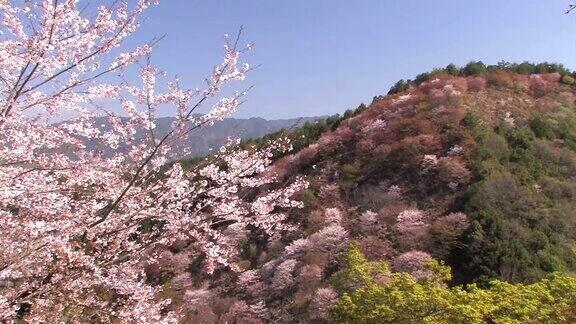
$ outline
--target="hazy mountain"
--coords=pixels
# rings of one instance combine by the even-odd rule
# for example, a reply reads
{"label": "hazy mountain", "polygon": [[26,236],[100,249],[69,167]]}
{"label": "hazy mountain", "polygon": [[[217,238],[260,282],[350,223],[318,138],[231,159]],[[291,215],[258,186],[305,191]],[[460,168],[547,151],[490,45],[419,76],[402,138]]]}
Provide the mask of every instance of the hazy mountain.
{"label": "hazy mountain", "polygon": [[[258,138],[268,134],[292,127],[298,124],[302,124],[319,119],[316,117],[308,117],[288,119],[269,120],[256,117],[247,119],[229,118],[217,122],[212,126],[203,127],[195,131],[190,134],[190,144],[194,156],[204,155],[208,153],[210,149],[217,149],[230,137],[237,137],[243,139],[247,139]],[[157,130],[159,134],[164,134],[174,120],[174,118],[159,118],[157,121]]]}
{"label": "hazy mountain", "polygon": [[[249,119],[233,118],[228,118],[217,122],[211,126],[207,126],[197,129],[190,133],[188,145],[192,148],[192,156],[202,156],[208,154],[211,149],[217,149],[230,137],[245,139],[250,139],[259,138],[268,134],[276,132],[296,126],[302,125],[319,119],[321,117],[307,117],[287,119],[268,120],[263,118],[254,117]],[[162,137],[170,129],[170,125],[174,122],[175,118],[169,117],[157,118],[155,132],[157,137]],[[106,119],[102,118],[96,122],[100,123],[104,129],[107,128],[107,124]],[[186,143],[178,142],[174,147],[182,147]]]}

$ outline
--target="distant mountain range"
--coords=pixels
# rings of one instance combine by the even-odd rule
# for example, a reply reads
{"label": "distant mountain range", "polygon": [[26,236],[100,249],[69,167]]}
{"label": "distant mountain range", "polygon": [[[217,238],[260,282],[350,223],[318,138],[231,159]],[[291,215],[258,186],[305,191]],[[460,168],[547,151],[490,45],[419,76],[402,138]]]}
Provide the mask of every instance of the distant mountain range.
{"label": "distant mountain range", "polygon": [[[295,126],[300,125],[320,119],[321,117],[307,117],[287,119],[268,120],[263,118],[255,117],[247,119],[229,118],[217,122],[213,125],[200,128],[192,132],[189,137],[189,145],[192,151],[192,156],[202,156],[208,154],[211,149],[218,149],[229,138],[239,138],[243,140],[250,139],[259,138],[265,135]],[[160,137],[167,133],[175,119],[172,117],[157,118],[155,132],[157,137]],[[182,148],[187,143],[179,142],[173,145]],[[107,122],[103,118],[102,121],[97,121],[107,128]]]}
{"label": "distant mountain range", "polygon": [[[212,126],[203,127],[191,133],[189,137],[190,146],[192,150],[193,156],[201,156],[209,153],[210,149],[218,149],[229,137],[236,137],[244,140],[249,139],[258,138],[277,131],[317,120],[321,117],[308,117],[288,119],[267,120],[263,118],[254,117],[247,119],[228,118],[217,122]],[[157,121],[157,132],[164,135],[174,120],[174,118],[159,118]]]}

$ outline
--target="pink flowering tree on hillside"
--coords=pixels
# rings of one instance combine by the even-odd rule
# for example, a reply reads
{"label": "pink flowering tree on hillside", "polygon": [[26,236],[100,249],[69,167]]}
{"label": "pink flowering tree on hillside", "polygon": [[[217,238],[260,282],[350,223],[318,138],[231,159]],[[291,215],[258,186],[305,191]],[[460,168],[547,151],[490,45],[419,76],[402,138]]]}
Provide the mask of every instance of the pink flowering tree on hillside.
{"label": "pink flowering tree on hillside", "polygon": [[[169,80],[148,62],[154,42],[129,49],[123,43],[138,29],[141,15],[155,0],[117,1],[94,8],[74,0],[16,1],[0,0],[0,318],[9,321],[21,317],[33,322],[122,321],[151,322],[177,320],[178,313],[164,311],[170,300],[158,300],[158,289],[147,284],[143,268],[156,260],[156,247],[186,241],[205,256],[205,269],[210,272],[221,266],[235,269],[236,241],[221,233],[233,223],[236,229],[248,226],[270,232],[283,228],[284,209],[301,205],[289,197],[308,185],[300,178],[285,186],[270,186],[276,179],[264,172],[275,152],[289,150],[288,140],[276,140],[262,150],[239,150],[230,145],[223,147],[218,155],[186,170],[177,163],[167,163],[183,156],[171,150],[172,144],[182,141],[191,132],[229,116],[242,102],[245,91],[239,91],[227,96],[220,94],[224,86],[244,79],[249,70],[248,64],[240,64],[240,56],[249,48],[240,46],[238,38],[226,41],[223,60],[213,70],[202,89],[190,90],[181,88],[178,79]],[[159,135],[155,130],[155,116],[165,110],[173,112],[176,118],[168,132]],[[205,114],[196,114],[202,106],[208,106]],[[121,107],[121,114],[107,107]],[[139,75],[137,82],[127,75]],[[102,127],[102,118],[106,118],[107,127]],[[263,192],[264,184],[273,189]],[[65,118],[66,122],[54,123]]]}

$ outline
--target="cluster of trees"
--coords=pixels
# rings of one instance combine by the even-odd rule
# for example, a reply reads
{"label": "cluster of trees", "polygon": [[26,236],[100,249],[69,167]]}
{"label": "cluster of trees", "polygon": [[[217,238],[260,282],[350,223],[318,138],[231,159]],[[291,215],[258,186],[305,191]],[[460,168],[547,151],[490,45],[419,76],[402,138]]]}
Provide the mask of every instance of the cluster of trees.
{"label": "cluster of trees", "polygon": [[532,112],[527,120],[515,122],[513,126],[505,122],[490,127],[480,124],[471,113],[462,120],[473,129],[478,144],[475,153],[475,173],[478,178],[465,197],[464,209],[474,222],[465,246],[455,258],[465,264],[467,280],[485,281],[495,277],[516,282],[536,280],[548,272],[574,269],[576,264],[571,249],[576,236],[573,229],[576,224],[574,217],[574,200],[576,196],[576,185],[574,176],[576,171],[576,115],[573,102],[560,101],[555,103],[544,112]]}
{"label": "cluster of trees", "polygon": [[420,271],[426,271],[428,276],[416,276],[404,271],[391,272],[385,261],[369,262],[362,254],[357,245],[353,245],[344,258],[344,267],[331,278],[341,294],[339,299],[330,309],[332,317],[336,323],[507,323],[542,322],[549,323],[570,322],[576,320],[576,278],[572,276],[556,273],[532,284],[513,284],[497,280],[491,281],[485,289],[474,285],[449,287],[445,284],[450,280],[450,268],[433,259],[428,259],[424,262],[416,262]]}
{"label": "cluster of trees", "polygon": [[[288,170],[286,174],[307,173],[312,186],[301,195],[307,207],[292,214],[292,220],[299,225],[298,238],[285,250],[269,247],[260,251],[266,260],[279,259],[271,264],[252,261],[253,272],[265,273],[270,268],[277,269],[278,277],[268,275],[264,281],[271,292],[267,304],[291,312],[278,317],[285,320],[296,314],[312,319],[325,319],[336,292],[342,294],[332,311],[333,320],[347,322],[423,321],[450,322],[518,321],[531,320],[552,321],[573,319],[573,278],[560,274],[574,269],[573,243],[574,177],[574,92],[560,67],[547,64],[533,65],[538,75],[518,74],[526,65],[497,69],[475,62],[465,70],[449,67],[436,78],[420,76],[421,85],[412,84],[409,92],[380,99],[358,113],[289,131],[299,153],[285,156],[274,164],[276,168]],[[342,269],[327,286],[326,278],[343,265],[334,261],[342,247],[318,251],[319,246],[335,246],[333,241],[321,241],[321,237],[343,237],[344,230],[348,238],[358,240],[358,248],[370,260],[388,259],[391,269],[352,275]],[[353,266],[355,272],[373,263],[378,270],[389,266],[367,261]],[[315,291],[306,291],[300,284],[304,279],[314,283]],[[346,211],[337,217],[324,208],[336,206]],[[518,297],[522,304],[510,305],[503,302]],[[326,219],[338,220],[338,227],[325,225]],[[433,260],[440,259],[453,267],[453,277],[449,268]],[[369,290],[362,282],[368,277],[373,279]],[[559,299],[537,299],[558,293]],[[450,284],[469,284],[448,288]],[[297,251],[308,251],[299,257]]]}
{"label": "cluster of trees", "polygon": [[[450,64],[443,68],[434,69],[430,72],[422,73],[416,76],[414,80],[407,80],[401,79],[390,88],[388,95],[400,93],[405,91],[411,86],[417,86],[432,79],[438,75],[465,76],[474,76],[501,71],[526,75],[550,73],[559,73],[564,76],[563,81],[568,84],[573,84],[575,75],[566,68],[562,64],[545,62],[539,63],[526,62],[518,63],[514,63],[503,61],[499,62],[495,65],[487,65],[481,61],[472,61],[462,67],[458,67],[454,64]],[[383,99],[380,95],[374,99]]]}
{"label": "cluster of trees", "polygon": [[340,210],[333,208],[329,208],[323,211],[318,211],[315,219],[308,224],[309,231],[305,232],[298,232],[299,236],[290,242],[279,236],[267,242],[265,246],[255,247],[261,250],[254,254],[254,262],[260,266],[244,271],[238,276],[237,295],[254,304],[263,301],[270,305],[280,301],[284,303],[291,298],[296,296],[293,303],[287,307],[295,320],[299,314],[312,320],[317,319],[328,320],[327,307],[336,300],[337,296],[325,282],[326,275],[336,263],[341,252],[345,251],[348,245],[349,232],[343,227],[343,216]]}
{"label": "cluster of trees", "polygon": [[[386,200],[386,188],[378,189],[378,182],[384,180],[401,184],[415,200],[422,203],[431,192],[458,193],[458,188],[465,189],[470,181],[477,183],[457,203],[462,211],[473,204],[461,205],[477,191],[490,191],[489,186],[474,190],[489,172],[498,171],[493,177],[498,177],[504,171],[514,174],[514,183],[524,187],[537,203],[556,204],[556,209],[537,210],[564,220],[543,231],[552,242],[563,241],[560,254],[564,267],[572,267],[567,252],[571,236],[560,235],[564,239],[559,239],[556,234],[565,232],[572,225],[563,223],[569,216],[572,181],[574,136],[573,103],[568,92],[553,98],[548,95],[558,92],[558,76],[551,73],[543,76],[524,77],[518,74],[509,74],[524,83],[522,92],[513,95],[542,98],[542,103],[547,102],[546,113],[539,113],[534,105],[523,102],[517,114],[531,116],[526,120],[515,120],[509,112],[501,111],[488,123],[482,121],[472,113],[461,115],[459,111],[466,110],[460,101],[431,102],[430,96],[423,96],[417,88],[409,100],[389,108],[389,102],[380,110],[373,109],[342,122],[342,126],[353,133],[354,148],[340,148],[333,157],[325,157],[339,162],[342,182],[340,184],[349,203],[365,209],[378,210]],[[486,85],[486,76],[465,79],[459,78],[443,80],[433,83],[437,89],[451,88],[466,89],[481,81]],[[524,215],[513,227],[539,227],[542,223],[535,224],[533,218],[538,217]],[[544,63],[531,65],[547,72],[561,69],[557,65]],[[421,160],[427,155],[434,160],[430,166],[423,168]],[[543,93],[533,92],[534,87],[544,83]],[[492,87],[493,96],[507,88]],[[503,215],[502,208],[491,206],[502,214],[498,218],[508,222]],[[488,129],[483,134],[478,134],[480,126]],[[377,131],[370,131],[376,122],[379,126]],[[545,191],[557,197],[543,197]],[[493,157],[486,156],[485,150],[492,151]],[[511,65],[516,69],[527,64]],[[475,107],[475,109],[489,109],[489,107]],[[345,150],[355,150],[355,154],[351,154]],[[459,85],[460,79],[468,84]],[[530,250],[533,255],[540,250]],[[549,252],[539,251],[540,256]],[[413,110],[410,114],[404,106]],[[444,113],[436,108],[444,107]],[[544,157],[546,162],[537,162]],[[432,96],[435,90],[428,90]],[[556,248],[546,248],[551,251]]]}
{"label": "cluster of trees", "polygon": [[[184,318],[199,322],[271,319],[277,306],[316,321],[334,319],[345,322],[401,321],[438,321],[573,320],[574,278],[558,275],[543,279],[547,273],[574,269],[576,142],[576,116],[572,93],[550,99],[558,82],[573,85],[574,77],[559,64],[504,63],[492,67],[476,61],[460,68],[453,65],[395,84],[390,95],[418,86],[414,91],[365,106],[255,140],[225,145],[213,157],[185,160],[167,144],[184,140],[190,132],[225,118],[237,109],[245,92],[221,95],[222,86],[245,79],[250,67],[239,59],[249,49],[226,37],[224,58],[208,77],[204,90],[181,89],[178,80],[167,80],[150,62],[151,43],[123,53],[122,42],[138,29],[140,16],[154,1],[140,0],[133,6],[121,1],[97,8],[93,18],[73,1],[23,5],[3,4],[1,56],[13,59],[0,61],[0,267],[0,320],[59,321],[174,321]],[[488,124],[472,113],[462,116],[462,97],[491,85],[512,85],[517,80],[500,72],[523,74],[517,94],[528,94],[546,109],[491,117],[502,122]],[[155,115],[171,106],[178,117],[164,136],[156,132]],[[455,281],[477,282],[486,289],[474,286],[447,288],[451,271],[432,257],[443,258],[455,267]],[[338,260],[351,238],[359,239],[330,285],[326,279],[340,268]],[[289,183],[282,186],[268,167],[275,161],[274,172],[284,168]],[[126,117],[100,106],[102,102],[117,103]],[[389,258],[393,273],[385,263],[366,261],[359,248],[372,259]],[[195,110],[213,100],[206,114],[196,115]],[[514,282],[541,280],[531,284],[505,284],[492,277]],[[298,176],[301,171],[312,177],[312,187]],[[97,118],[105,118],[110,127],[102,128]],[[50,121],[71,116],[67,122],[55,124]],[[128,83],[126,75],[139,75],[136,81]],[[506,301],[519,297],[520,304],[508,305]],[[237,295],[227,299],[227,287]]]}
{"label": "cluster of trees", "polygon": [[[574,177],[576,166],[574,156],[574,94],[559,72],[531,76],[497,69],[477,75],[439,76],[410,89],[409,93],[391,96],[355,111],[268,136],[288,135],[297,152],[283,156],[272,165],[281,176],[307,175],[311,186],[298,194],[306,208],[291,212],[289,219],[296,231],[272,238],[248,237],[242,247],[242,272],[234,284],[222,287],[220,291],[233,291],[239,299],[237,318],[263,318],[268,320],[293,321],[297,317],[313,320],[329,320],[331,305],[341,296],[332,312],[332,319],[345,322],[418,321],[460,321],[469,322],[573,319],[562,301],[536,300],[535,294],[567,296],[573,288],[571,277],[560,275],[548,276],[554,272],[568,272],[574,269],[573,241]],[[374,289],[367,290],[359,279],[342,271],[329,282],[329,276],[343,266],[336,260],[350,238],[358,240],[358,247],[369,260],[388,260],[391,269],[374,274]],[[523,299],[523,305],[505,305],[498,300],[499,295]],[[211,316],[222,319],[232,315],[235,308],[224,313],[212,306]],[[204,294],[206,283],[196,283],[194,290]],[[453,277],[448,268],[434,259],[443,260],[452,266]],[[263,145],[258,141],[242,143],[246,147]],[[474,282],[478,285],[447,287],[454,284],[468,284]],[[214,285],[208,289],[215,296],[218,288]],[[233,280],[217,280],[219,284]]]}
{"label": "cluster of trees", "polygon": [[[359,285],[349,282],[345,290],[333,282],[337,292],[349,292],[337,304],[333,318],[344,322],[419,321],[462,321],[466,322],[539,320],[543,321],[572,320],[573,304],[566,300],[574,290],[574,279],[564,274],[575,269],[573,249],[574,239],[575,155],[574,91],[558,66],[545,64],[533,65],[547,74],[530,75],[517,73],[527,66],[520,64],[505,70],[479,66],[484,72],[474,76],[477,66],[468,66],[468,75],[442,76],[433,82],[426,82],[404,94],[376,102],[362,113],[341,121],[336,129],[327,129],[316,142],[300,151],[317,153],[315,160],[296,154],[295,163],[320,165],[317,169],[296,169],[313,177],[307,206],[338,205],[348,211],[342,225],[359,244],[358,248],[371,260],[388,259],[393,272],[376,275],[374,289],[354,290]],[[434,257],[444,260],[454,268],[450,281],[435,279],[428,267],[447,270],[432,262]],[[501,295],[521,299],[523,304],[510,306],[499,301]],[[563,300],[538,299],[538,295],[558,294]],[[449,284],[472,283],[477,285],[449,288]],[[482,91],[482,100],[476,100],[476,91]],[[402,298],[393,301],[389,294]]]}

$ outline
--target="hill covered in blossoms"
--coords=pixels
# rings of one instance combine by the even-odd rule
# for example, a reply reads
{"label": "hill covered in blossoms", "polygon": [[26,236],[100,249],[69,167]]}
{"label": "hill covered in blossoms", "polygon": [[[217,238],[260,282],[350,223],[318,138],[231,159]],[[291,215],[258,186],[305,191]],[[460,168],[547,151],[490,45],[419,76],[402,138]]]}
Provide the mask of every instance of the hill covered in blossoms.
{"label": "hill covered in blossoms", "polygon": [[[480,62],[472,62],[460,70],[453,65],[420,75],[413,81],[399,81],[386,96],[376,96],[370,105],[281,133],[292,138],[295,151],[276,160],[271,170],[288,180],[304,174],[310,183],[310,188],[298,194],[306,207],[289,212],[290,229],[271,237],[259,231],[237,231],[232,224],[227,231],[243,248],[238,261],[241,272],[219,271],[212,277],[201,275],[202,257],[182,245],[167,247],[160,264],[147,269],[147,273],[173,301],[173,307],[184,307],[191,322],[387,322],[426,321],[487,322],[515,320],[571,321],[575,319],[575,280],[571,276],[576,268],[576,91],[574,75],[560,66],[551,64],[502,64],[487,67]],[[508,305],[501,300],[518,299],[518,305]],[[261,140],[246,142],[246,146],[263,144]]]}

